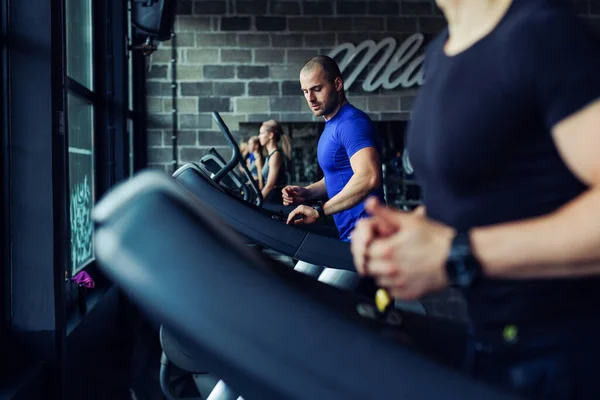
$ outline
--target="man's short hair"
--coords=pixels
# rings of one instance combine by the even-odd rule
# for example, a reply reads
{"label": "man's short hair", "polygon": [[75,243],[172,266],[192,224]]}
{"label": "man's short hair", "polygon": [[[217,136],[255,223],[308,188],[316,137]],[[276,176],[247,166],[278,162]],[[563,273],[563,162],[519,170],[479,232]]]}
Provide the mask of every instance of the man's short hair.
{"label": "man's short hair", "polygon": [[312,70],[316,66],[318,65],[322,67],[328,81],[332,83],[334,82],[336,78],[341,77],[341,73],[339,68],[337,64],[331,57],[323,55],[318,55],[309,59],[304,65],[301,70],[301,73]]}

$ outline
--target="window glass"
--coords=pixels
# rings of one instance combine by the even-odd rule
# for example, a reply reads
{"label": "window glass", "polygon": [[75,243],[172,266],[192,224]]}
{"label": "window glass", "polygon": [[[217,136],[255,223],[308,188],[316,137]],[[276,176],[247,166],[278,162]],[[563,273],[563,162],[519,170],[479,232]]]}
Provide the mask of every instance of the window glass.
{"label": "window glass", "polygon": [[134,139],[133,141],[134,135],[134,123],[133,121],[130,117],[127,121],[128,144],[129,164],[129,176],[132,176],[134,173]]}
{"label": "window glass", "polygon": [[94,164],[94,130],[93,105],[86,101],[70,93],[68,99],[69,172],[71,247],[72,275],[76,273],[94,259],[93,236],[93,225],[91,215],[95,197],[94,182],[95,171]]}
{"label": "window glass", "polygon": [[92,52],[93,48],[92,43],[92,4],[91,0],[66,0],[66,37],[67,59],[67,75],[89,89],[93,91],[93,67]]}

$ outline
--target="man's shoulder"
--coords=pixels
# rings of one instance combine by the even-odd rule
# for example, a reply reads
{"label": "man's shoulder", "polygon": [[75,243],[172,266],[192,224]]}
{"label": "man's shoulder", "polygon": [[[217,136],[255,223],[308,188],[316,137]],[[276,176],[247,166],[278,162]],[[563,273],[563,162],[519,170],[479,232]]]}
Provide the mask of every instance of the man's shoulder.
{"label": "man's shoulder", "polygon": [[349,103],[348,103],[343,111],[344,113],[342,117],[337,124],[338,128],[345,126],[351,126],[357,124],[372,123],[372,121],[368,114]]}

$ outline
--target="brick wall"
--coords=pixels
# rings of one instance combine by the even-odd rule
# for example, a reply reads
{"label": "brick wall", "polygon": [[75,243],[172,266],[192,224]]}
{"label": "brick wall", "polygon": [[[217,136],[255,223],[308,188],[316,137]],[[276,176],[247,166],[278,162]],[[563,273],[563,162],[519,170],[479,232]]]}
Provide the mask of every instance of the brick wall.
{"label": "brick wall", "polygon": [[[336,45],[346,42],[357,44],[369,38],[377,42],[386,37],[393,37],[400,43],[413,33],[422,32],[431,36],[444,27],[444,20],[431,1],[303,1],[229,0],[181,1],[176,22],[178,142],[178,162],[196,161],[212,146],[226,151],[223,141],[212,122],[210,111],[219,111],[235,135],[245,138],[256,128],[254,123],[272,118],[285,122],[303,122],[316,121],[303,99],[298,83],[299,69],[306,60],[315,54],[326,54]],[[164,42],[150,59],[147,85],[148,129],[148,160],[152,166],[163,166],[169,171],[172,157],[171,140],[171,53],[170,42]],[[366,70],[348,92],[351,102],[369,113],[374,120],[408,120],[415,88],[367,93],[360,86]]]}
{"label": "brick wall", "polygon": [[[420,32],[428,39],[441,30],[445,23],[433,0],[344,1],[314,0],[216,0],[194,1],[180,0],[176,24],[178,143],[178,162],[196,161],[213,145],[228,154],[224,142],[211,120],[210,111],[219,111],[235,135],[245,138],[256,129],[255,123],[271,118],[286,122],[305,122],[316,121],[306,105],[299,89],[298,76],[301,65],[310,57],[319,53],[327,53],[336,45],[346,42],[357,44],[369,38],[377,42],[386,37],[393,37],[400,43],[413,33]],[[171,140],[171,50],[169,42],[164,42],[148,61],[147,99],[148,113],[148,158],[150,165],[170,170],[172,157]],[[367,94],[360,85],[366,70],[348,92],[351,102],[369,113],[374,120],[408,120],[416,88],[377,91]],[[574,10],[600,28],[600,0],[571,0]]]}

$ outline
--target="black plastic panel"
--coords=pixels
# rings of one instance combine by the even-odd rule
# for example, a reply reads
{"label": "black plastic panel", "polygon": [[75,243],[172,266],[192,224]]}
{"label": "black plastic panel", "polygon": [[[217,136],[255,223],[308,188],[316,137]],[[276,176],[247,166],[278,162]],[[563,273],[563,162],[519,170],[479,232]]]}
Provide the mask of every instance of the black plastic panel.
{"label": "black plastic panel", "polygon": [[188,164],[178,170],[174,177],[183,186],[207,204],[214,211],[230,226],[241,234],[269,248],[289,256],[297,258],[307,262],[338,269],[354,270],[349,245],[337,239],[317,235],[296,227],[287,225],[283,222],[273,219],[271,212],[257,207],[232,196],[219,189],[203,172],[192,164]]}

